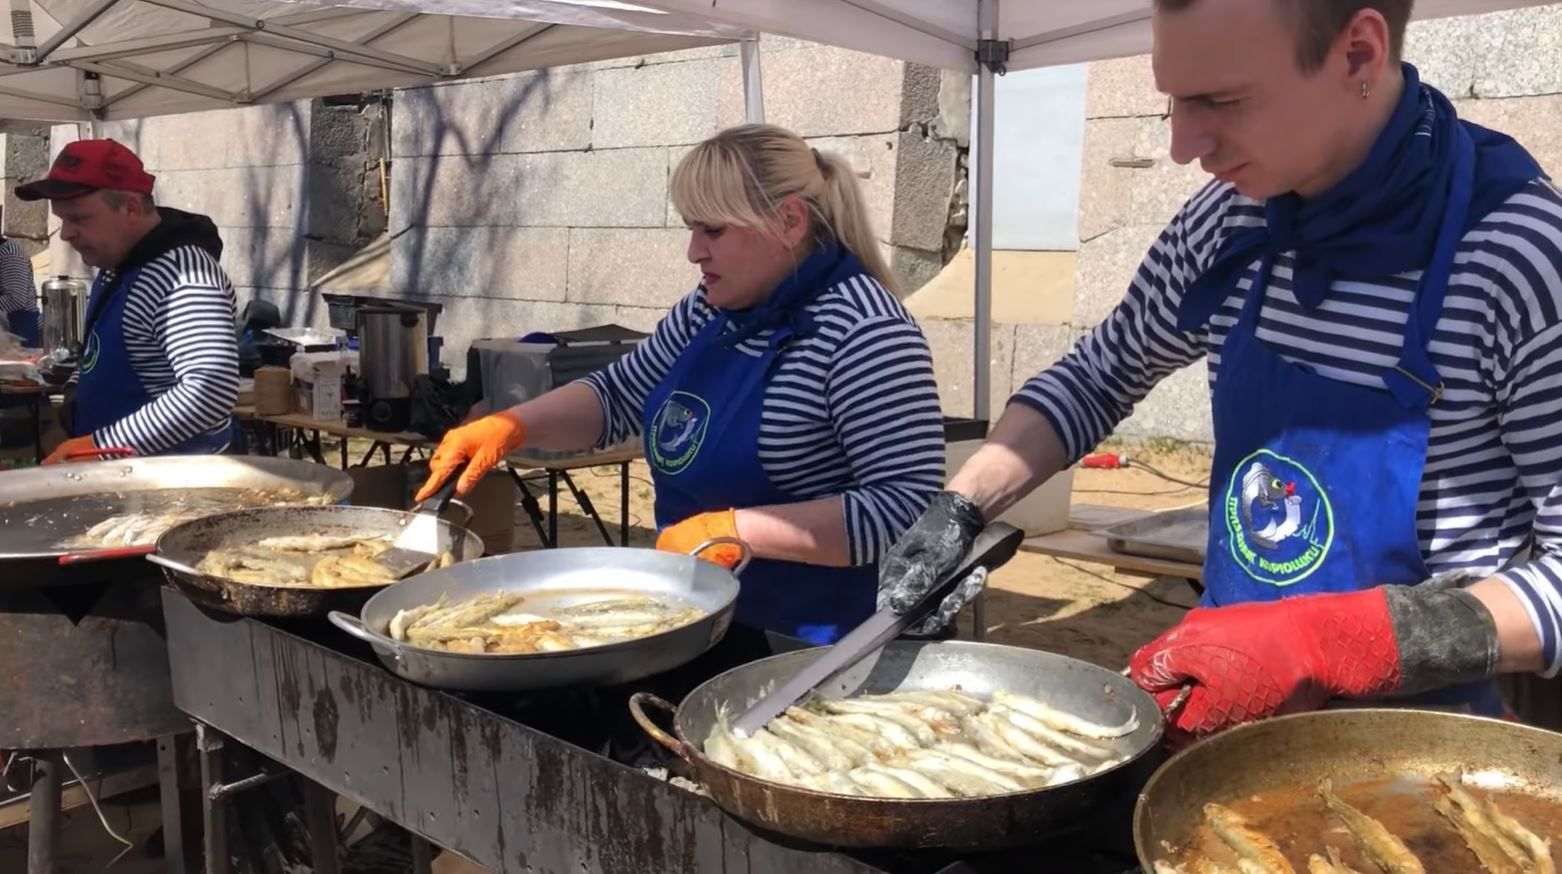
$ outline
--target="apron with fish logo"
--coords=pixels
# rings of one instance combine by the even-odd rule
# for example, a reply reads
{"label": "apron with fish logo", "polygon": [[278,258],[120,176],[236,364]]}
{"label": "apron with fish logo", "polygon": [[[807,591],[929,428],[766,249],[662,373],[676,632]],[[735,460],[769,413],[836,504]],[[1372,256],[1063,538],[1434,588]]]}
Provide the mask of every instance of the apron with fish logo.
{"label": "apron with fish logo", "polygon": [[[139,266],[122,274],[101,270],[94,281],[89,301],[89,318],[84,332],[85,338],[78,374],[79,384],[75,394],[75,414],[72,428],[73,436],[85,436],[130,416],[157,399],[136,376],[124,339],[125,289],[132,287],[140,272]],[[233,430],[231,418],[229,424],[214,432],[197,436],[161,454],[218,454],[228,447]]]}
{"label": "apron with fish logo", "polygon": [[[761,356],[748,355],[723,334],[729,321],[717,314],[699,331],[646,400],[643,439],[655,489],[655,517],[658,530],[702,512],[800,502],[809,498],[785,492],[769,480],[758,453],[765,387],[779,357],[796,335],[792,324],[775,328]],[[755,558],[743,572],[734,615],[738,623],[821,644],[832,643],[875,612],[878,566],[832,567]]]}
{"label": "apron with fish logo", "polygon": [[[1261,260],[1237,322],[1224,343],[1212,398],[1215,450],[1210,486],[1211,525],[1204,569],[1204,606],[1220,606],[1322,592],[1348,592],[1385,584],[1414,585],[1429,578],[1416,529],[1417,507],[1430,427],[1427,408],[1441,399],[1441,381],[1426,348],[1440,316],[1453,261],[1469,207],[1475,150],[1467,135],[1462,135],[1448,206],[1430,262],[1421,279],[1397,366],[1385,379],[1392,391],[1335,381],[1284,359],[1255,336],[1272,259]],[[1494,681],[1485,681],[1436,691],[1397,703],[1465,709],[1497,717],[1506,712]]]}

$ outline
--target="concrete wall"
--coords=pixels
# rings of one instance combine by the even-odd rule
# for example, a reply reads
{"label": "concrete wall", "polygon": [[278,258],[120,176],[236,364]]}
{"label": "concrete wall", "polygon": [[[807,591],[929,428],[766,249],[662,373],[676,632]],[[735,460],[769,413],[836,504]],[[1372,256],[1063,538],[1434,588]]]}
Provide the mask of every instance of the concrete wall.
{"label": "concrete wall", "polygon": [[[684,255],[688,234],[667,196],[670,170],[691,145],[744,119],[736,46],[706,48],[400,92],[393,115],[389,293],[443,302],[439,330],[454,353],[474,339],[614,322],[646,330],[698,280]],[[965,146],[965,79],[890,60],[786,39],[761,42],[767,120],[794,129],[819,149],[842,152],[855,166],[877,234],[903,282],[913,288],[938,272],[963,230],[961,163]]]}
{"label": "concrete wall", "polygon": [[[1089,65],[1078,220],[1080,241],[1076,263],[1067,253],[995,252],[993,359],[993,409],[1030,374],[1052,362],[1116,306],[1150,244],[1185,200],[1208,179],[1199,169],[1179,166],[1169,159],[1165,96],[1156,92],[1147,55]],[[1558,64],[1557,46],[1562,45],[1562,4],[1413,24],[1407,39],[1407,58],[1421,69],[1424,78],[1451,96],[1462,117],[1504,131],[1521,141],[1554,177],[1562,173],[1562,64]],[[910,301],[934,338],[945,408],[970,410],[970,268],[962,257]],[[1206,371],[1200,364],[1167,378],[1118,429],[1119,436],[1211,440]]]}

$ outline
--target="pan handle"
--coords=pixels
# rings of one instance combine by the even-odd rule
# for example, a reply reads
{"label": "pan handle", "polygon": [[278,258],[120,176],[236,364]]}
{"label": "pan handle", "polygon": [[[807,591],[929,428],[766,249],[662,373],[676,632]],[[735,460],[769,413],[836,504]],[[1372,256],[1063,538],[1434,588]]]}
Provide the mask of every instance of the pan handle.
{"label": "pan handle", "polygon": [[635,722],[655,741],[687,762],[693,764],[691,750],[687,744],[669,734],[657,725],[645,711],[646,704],[672,715],[676,715],[677,710],[676,706],[662,698],[649,692],[642,691],[632,694],[627,705]]}
{"label": "pan handle", "polygon": [[147,561],[173,571],[195,577],[202,577],[203,573],[190,566],[154,552],[145,556]]}
{"label": "pan handle", "polygon": [[[1190,681],[1183,685],[1177,695],[1166,706],[1163,712],[1168,717],[1182,707],[1190,697],[1194,687],[1194,683]],[[1125,668],[1119,673],[1125,677],[1130,677],[1132,668]]]}
{"label": "pan handle", "polygon": [[129,447],[104,447],[79,450],[66,453],[62,460],[69,462],[88,460],[105,460],[126,459],[134,457],[136,453],[134,449]]}
{"label": "pan handle", "polygon": [[689,555],[698,557],[704,551],[715,545],[735,545],[740,551],[740,559],[738,563],[732,570],[733,575],[739,575],[748,565],[752,559],[752,550],[746,542],[738,538],[726,537],[716,537],[702,542],[690,551]]}
{"label": "pan handle", "polygon": [[58,560],[59,565],[64,566],[100,561],[148,556],[156,549],[155,544],[145,544],[141,545],[110,548],[62,554]]}

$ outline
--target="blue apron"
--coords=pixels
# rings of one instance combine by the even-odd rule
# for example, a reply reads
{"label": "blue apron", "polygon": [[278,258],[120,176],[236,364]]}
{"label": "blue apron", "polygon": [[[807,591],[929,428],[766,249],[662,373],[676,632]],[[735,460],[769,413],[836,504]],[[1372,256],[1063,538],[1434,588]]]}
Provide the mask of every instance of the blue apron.
{"label": "blue apron", "polygon": [[[72,436],[86,436],[134,414],[156,399],[135,374],[124,340],[124,314],[126,295],[120,291],[132,287],[140,271],[138,267],[117,275],[101,270],[95,279],[89,299],[85,341],[78,373]],[[228,448],[233,428],[231,420],[217,431],[199,435],[166,450],[161,454],[218,454]]]}
{"label": "blue apron", "polygon": [[[1427,408],[1441,398],[1441,381],[1426,349],[1441,312],[1456,249],[1465,227],[1472,186],[1475,149],[1462,128],[1448,205],[1432,258],[1422,276],[1398,365],[1384,376],[1389,392],[1328,379],[1271,351],[1256,334],[1272,258],[1262,259],[1238,321],[1224,343],[1212,401],[1215,447],[1210,490],[1211,524],[1204,574],[1204,606],[1220,606],[1322,592],[1349,592],[1384,584],[1413,585],[1431,576],[1422,558],[1416,527],[1417,506],[1430,426]],[[1505,713],[1495,682],[1485,681],[1396,700],[1422,706],[1467,708],[1487,716]]]}
{"label": "blue apron", "polygon": [[[643,437],[655,489],[655,516],[658,530],[702,512],[800,502],[808,498],[783,491],[769,480],[759,457],[758,444],[766,382],[784,347],[797,336],[791,324],[776,328],[762,357],[748,356],[722,335],[728,321],[719,315],[704,326],[646,398]],[[876,564],[841,568],[755,558],[743,572],[735,612],[736,622],[822,644],[832,643],[874,613],[878,572]]]}
{"label": "blue apron", "polygon": [[24,347],[37,348],[39,344],[39,333],[40,311],[34,308],[11,312],[7,314],[7,331],[21,338]]}

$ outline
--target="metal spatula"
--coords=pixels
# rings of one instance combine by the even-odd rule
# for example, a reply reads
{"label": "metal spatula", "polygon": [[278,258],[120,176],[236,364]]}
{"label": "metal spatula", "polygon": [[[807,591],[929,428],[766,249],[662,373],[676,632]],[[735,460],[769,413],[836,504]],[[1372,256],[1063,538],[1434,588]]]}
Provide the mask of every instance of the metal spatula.
{"label": "metal spatula", "polygon": [[735,732],[747,737],[816,689],[841,677],[880,651],[885,644],[925,617],[962,581],[979,567],[993,571],[1011,559],[1024,539],[1024,532],[1004,523],[993,523],[980,532],[962,562],[954,571],[938,580],[911,611],[899,616],[887,608],[876,613],[823,652],[821,656],[792,678],[758,701],[731,723]]}
{"label": "metal spatula", "polygon": [[440,517],[448,506],[454,503],[466,509],[470,518],[471,509],[454,498],[456,486],[468,465],[462,464],[431,497],[413,507],[414,515],[395,537],[392,546],[374,557],[374,562],[388,569],[395,581],[428,568],[446,551],[453,547],[440,523]]}

